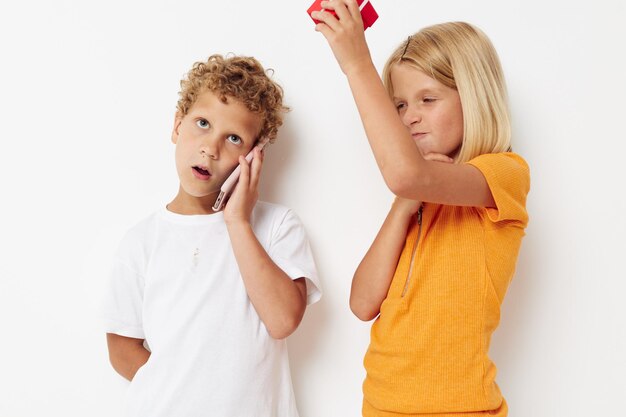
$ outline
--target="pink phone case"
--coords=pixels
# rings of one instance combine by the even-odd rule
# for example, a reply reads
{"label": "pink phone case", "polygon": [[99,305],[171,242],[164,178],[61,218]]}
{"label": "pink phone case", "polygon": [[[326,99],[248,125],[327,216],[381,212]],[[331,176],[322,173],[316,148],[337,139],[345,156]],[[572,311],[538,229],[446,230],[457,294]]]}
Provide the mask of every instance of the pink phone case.
{"label": "pink phone case", "polygon": [[[232,191],[238,180],[240,173],[240,165],[238,165],[225,181],[221,187],[220,192],[212,208],[214,212],[215,211],[220,211],[222,208],[226,199]],[[254,148],[244,157],[249,163],[252,161],[254,154]],[[258,150],[263,150],[263,149],[267,143],[267,140],[263,140],[254,147],[260,149]]]}

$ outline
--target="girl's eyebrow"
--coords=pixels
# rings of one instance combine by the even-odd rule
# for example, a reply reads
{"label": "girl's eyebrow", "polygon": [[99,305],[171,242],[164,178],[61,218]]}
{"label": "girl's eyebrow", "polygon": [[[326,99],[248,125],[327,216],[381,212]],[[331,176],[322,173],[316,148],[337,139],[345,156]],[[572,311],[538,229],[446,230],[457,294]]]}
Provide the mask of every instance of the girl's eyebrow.
{"label": "girl's eyebrow", "polygon": [[[428,87],[430,88],[426,88],[419,90],[412,95],[416,96],[420,96],[426,94],[437,94],[441,92],[438,88],[432,88]],[[394,102],[396,100],[401,100],[401,98],[397,96],[394,96],[393,98]]]}
{"label": "girl's eyebrow", "polygon": [[428,87],[417,91],[417,95],[430,94],[436,93],[440,93],[442,91],[438,88],[434,87]]}

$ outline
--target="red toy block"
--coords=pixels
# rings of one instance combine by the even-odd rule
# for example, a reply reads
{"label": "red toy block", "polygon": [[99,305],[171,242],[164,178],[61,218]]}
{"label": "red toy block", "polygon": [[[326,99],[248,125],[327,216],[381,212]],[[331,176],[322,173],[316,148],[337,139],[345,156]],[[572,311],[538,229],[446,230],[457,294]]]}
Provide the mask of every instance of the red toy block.
{"label": "red toy block", "polygon": [[[360,8],[362,19],[363,19],[364,29],[371,27],[378,18],[378,15],[374,8],[369,0],[357,0]],[[310,17],[313,11],[317,11],[324,10],[321,6],[321,0],[316,0],[310,7],[307,11]],[[330,10],[325,10],[332,14],[336,17],[335,11]],[[321,22],[316,20],[311,17],[316,24]]]}

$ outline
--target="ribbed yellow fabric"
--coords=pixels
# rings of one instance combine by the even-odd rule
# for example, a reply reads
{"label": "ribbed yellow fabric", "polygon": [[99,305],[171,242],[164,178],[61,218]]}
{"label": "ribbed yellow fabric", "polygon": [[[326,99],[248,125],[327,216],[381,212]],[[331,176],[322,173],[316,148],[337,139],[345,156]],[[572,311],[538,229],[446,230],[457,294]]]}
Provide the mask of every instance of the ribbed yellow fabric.
{"label": "ribbed yellow fabric", "polygon": [[500,305],[513,274],[521,242],[528,219],[525,207],[530,181],[528,166],[521,157],[513,153],[484,154],[468,162],[483,172],[498,208],[490,209],[425,204],[420,225],[416,217],[410,226],[402,253],[386,299],[381,306],[380,314],[372,326],[370,345],[364,360],[367,375],[363,387],[364,394],[363,417],[408,417],[507,416],[507,406],[495,382],[496,370],[488,355],[491,336],[500,321]]}

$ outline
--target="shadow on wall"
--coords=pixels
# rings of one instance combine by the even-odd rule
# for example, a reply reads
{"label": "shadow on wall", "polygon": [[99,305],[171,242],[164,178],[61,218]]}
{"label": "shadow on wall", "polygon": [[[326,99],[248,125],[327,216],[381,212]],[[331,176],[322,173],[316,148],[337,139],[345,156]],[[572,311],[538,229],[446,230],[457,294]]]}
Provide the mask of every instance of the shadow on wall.
{"label": "shadow on wall", "polygon": [[532,241],[537,237],[532,235],[532,228],[529,234],[524,238],[514,277],[510,285],[504,300],[501,311],[501,322],[493,336],[490,355],[498,368],[498,375],[496,379],[503,389],[506,398],[507,393],[519,388],[518,381],[523,380],[529,369],[528,359],[531,355],[527,350],[535,344],[536,332],[533,328],[532,317],[542,290],[540,281],[541,271],[536,267],[545,261],[537,250],[539,246]]}
{"label": "shadow on wall", "polygon": [[285,189],[285,177],[296,168],[292,157],[295,153],[296,139],[295,131],[287,119],[284,124],[281,128],[274,144],[269,144],[265,149],[265,155],[259,188],[259,194],[261,200],[278,204],[284,204],[280,200],[281,190]]}
{"label": "shadow on wall", "polygon": [[[289,205],[280,197],[285,195],[289,176],[297,167],[293,157],[297,154],[298,138],[296,131],[287,118],[279,134],[275,143],[266,148],[266,152],[259,192],[261,200],[278,204]],[[296,331],[288,339],[290,363],[292,378],[296,386],[298,381],[304,380],[304,375],[311,375],[315,373],[313,361],[319,348],[323,330],[330,314],[329,305],[324,302],[327,297],[325,294],[319,302],[307,308],[302,322]],[[315,261],[319,262],[315,242],[310,241]],[[320,277],[322,289],[324,291],[323,277]],[[295,386],[297,398],[299,390]],[[322,271],[318,272],[322,275]]]}

